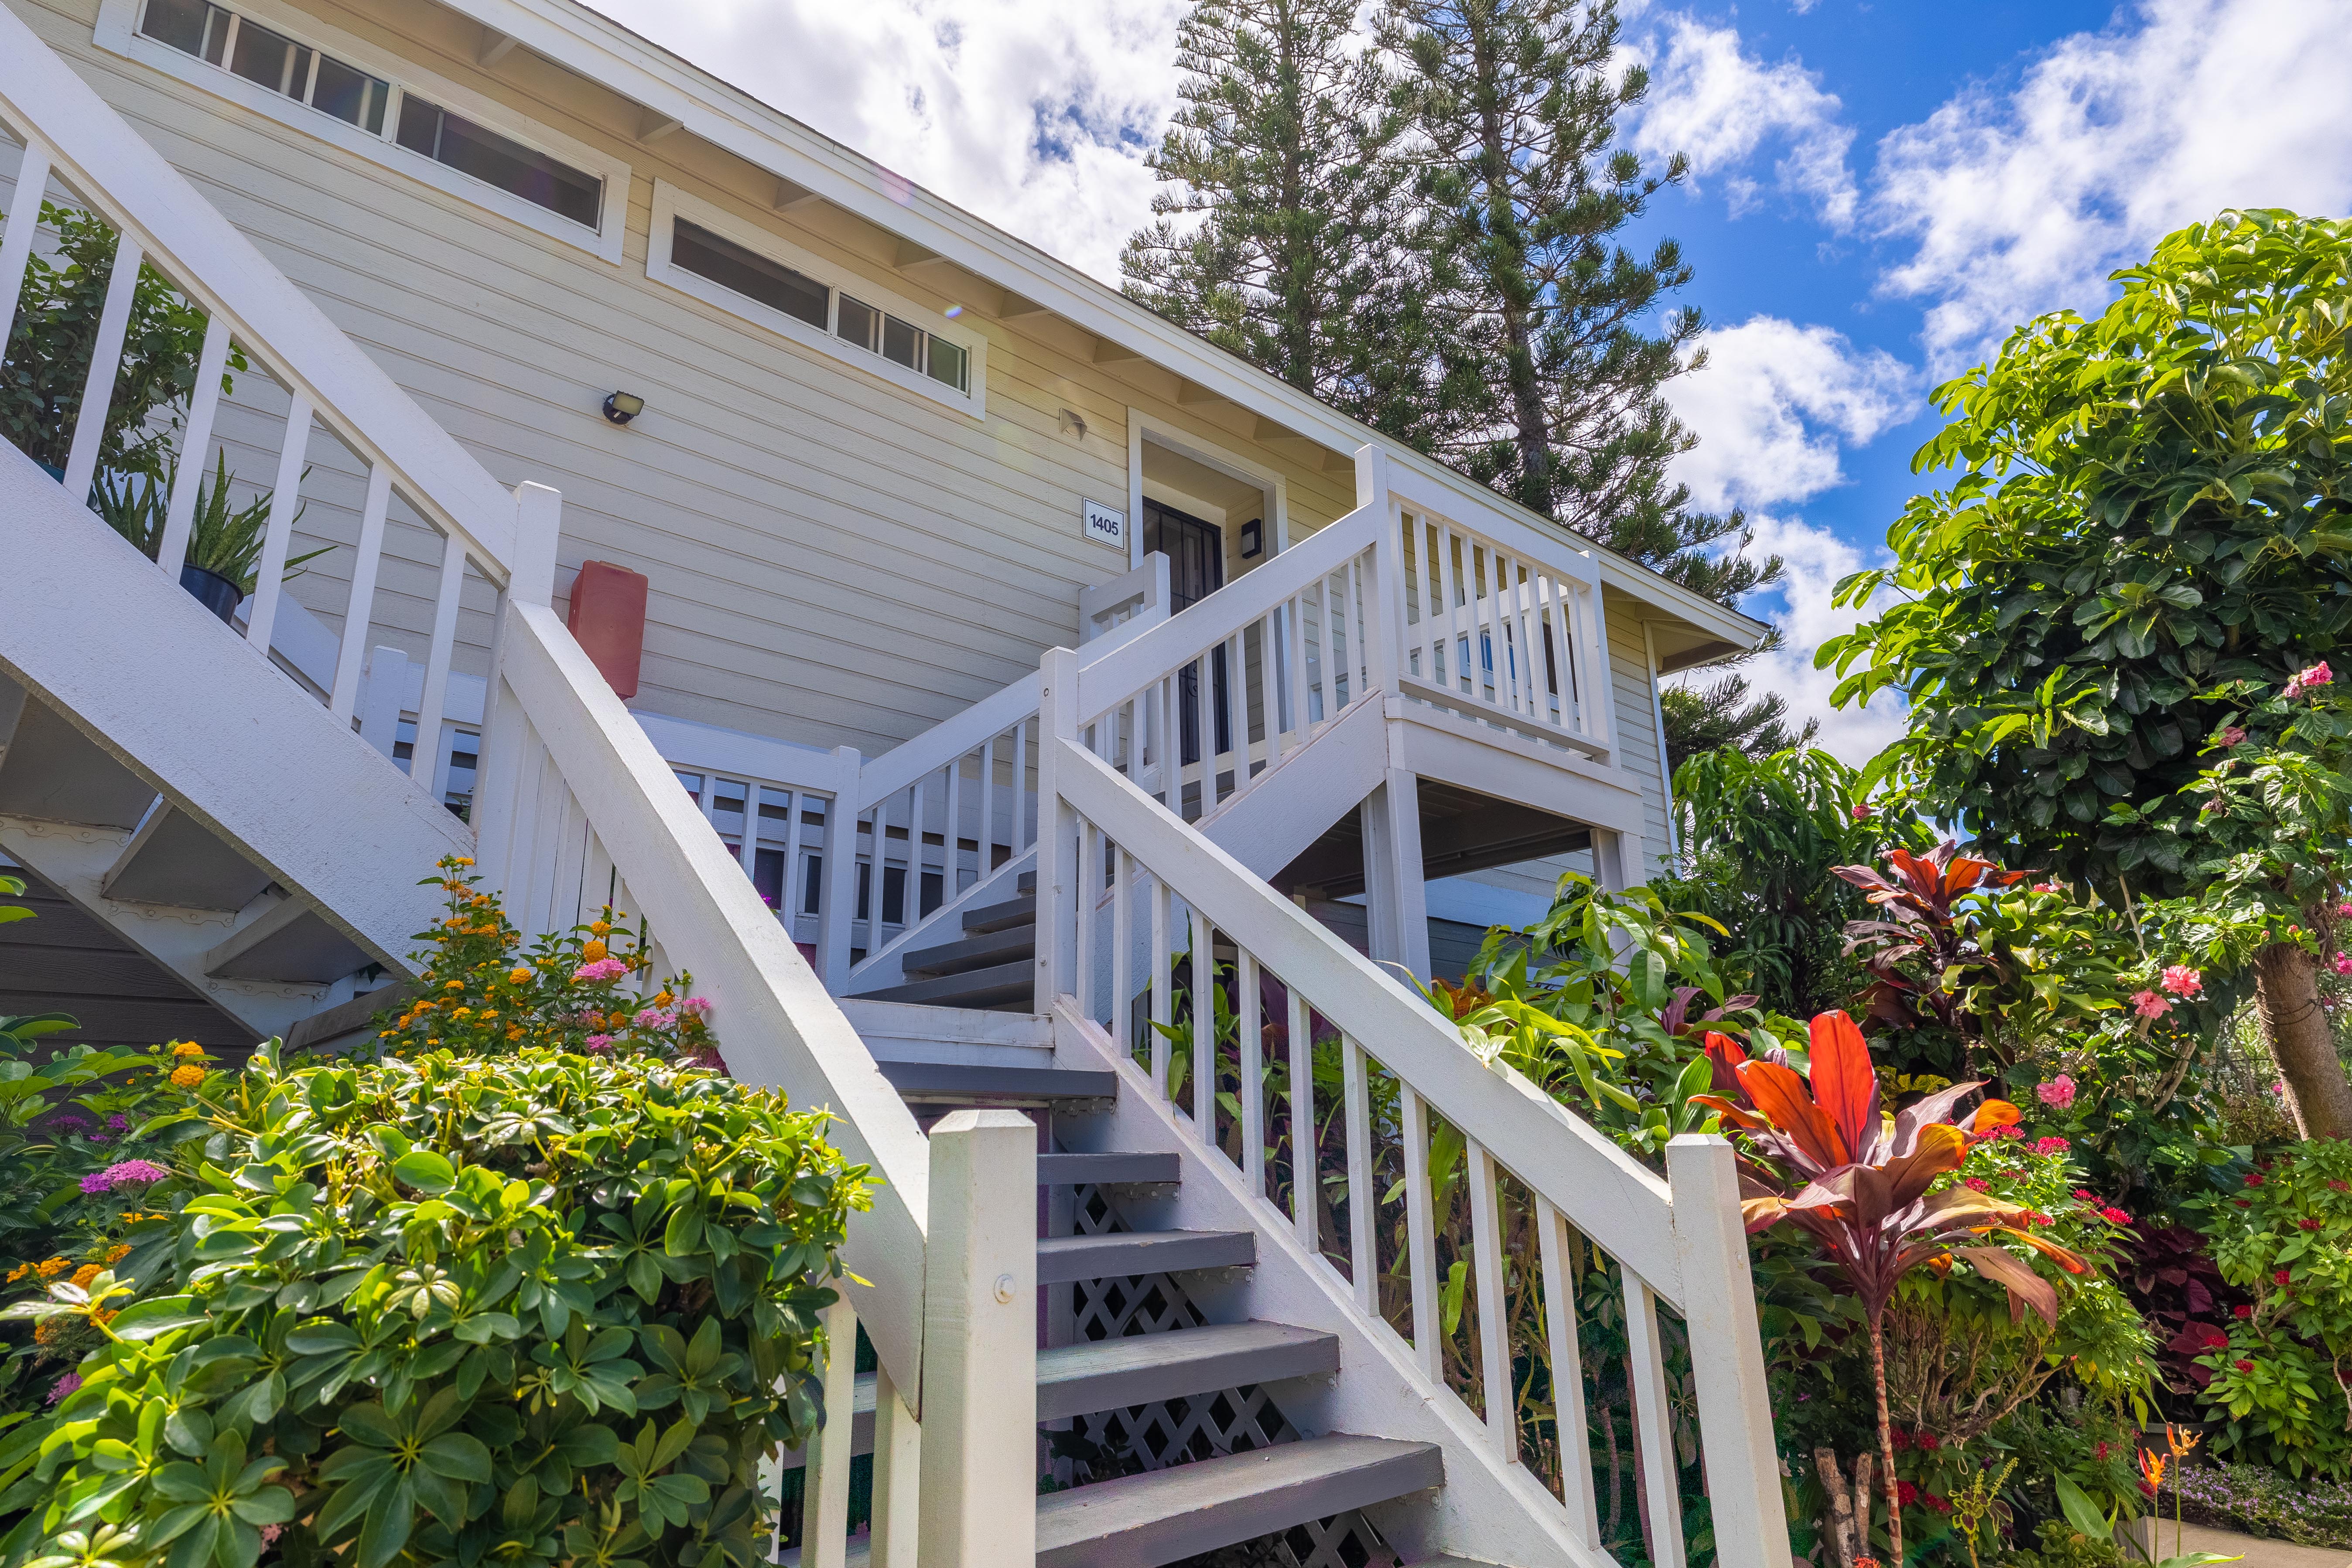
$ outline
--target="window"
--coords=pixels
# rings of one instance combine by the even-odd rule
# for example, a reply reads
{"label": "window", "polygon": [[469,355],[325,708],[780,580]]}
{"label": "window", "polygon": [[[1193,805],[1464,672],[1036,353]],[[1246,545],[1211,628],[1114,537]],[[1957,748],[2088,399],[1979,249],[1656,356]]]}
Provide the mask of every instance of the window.
{"label": "window", "polygon": [[390,83],[205,0],[148,0],[139,29],[144,36],[229,71],[270,91],[381,136],[391,93]]}
{"label": "window", "polygon": [[402,146],[593,229],[598,226],[602,204],[602,180],[410,93],[404,96],[396,138]]}
{"label": "window", "polygon": [[821,330],[827,323],[827,288],[806,275],[755,253],[702,227],[681,219],[675,222],[671,249],[672,264]]}
{"label": "window", "polygon": [[102,47],[473,205],[618,265],[623,261],[630,172],[628,163],[535,122],[515,118],[503,106],[317,18],[281,8],[282,0],[100,0],[94,39]]}
{"label": "window", "polygon": [[[844,274],[834,260],[803,248],[762,224],[656,180],[646,265],[647,277],[908,392],[937,401],[975,418],[985,417],[986,339],[954,319],[888,291],[885,284]],[[919,900],[919,888],[908,887],[904,900],[910,906]],[[878,883],[871,896],[885,896]]]}

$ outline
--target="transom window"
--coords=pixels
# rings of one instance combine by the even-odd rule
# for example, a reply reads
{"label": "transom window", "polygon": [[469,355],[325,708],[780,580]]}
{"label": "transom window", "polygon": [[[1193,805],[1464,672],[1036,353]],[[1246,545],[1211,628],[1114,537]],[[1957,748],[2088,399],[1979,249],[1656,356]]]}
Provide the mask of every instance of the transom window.
{"label": "transom window", "polygon": [[600,231],[605,180],[322,51],[207,0],[145,0],[137,25],[138,34],[337,119],[593,231]]}

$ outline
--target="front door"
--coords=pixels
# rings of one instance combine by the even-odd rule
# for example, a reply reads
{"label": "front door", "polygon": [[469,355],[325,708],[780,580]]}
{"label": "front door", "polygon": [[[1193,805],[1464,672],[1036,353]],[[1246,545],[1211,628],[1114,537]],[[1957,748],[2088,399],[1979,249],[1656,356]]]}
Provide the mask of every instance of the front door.
{"label": "front door", "polygon": [[[1221,527],[1148,500],[1143,506],[1143,550],[1162,552],[1170,558],[1171,615],[1180,613],[1224,585],[1224,549]],[[1181,763],[1188,766],[1201,761],[1198,708],[1198,667],[1194,664],[1180,672],[1178,688]],[[1224,648],[1221,646],[1212,653],[1212,709],[1217,752],[1231,751],[1230,723],[1227,715],[1227,676]]]}

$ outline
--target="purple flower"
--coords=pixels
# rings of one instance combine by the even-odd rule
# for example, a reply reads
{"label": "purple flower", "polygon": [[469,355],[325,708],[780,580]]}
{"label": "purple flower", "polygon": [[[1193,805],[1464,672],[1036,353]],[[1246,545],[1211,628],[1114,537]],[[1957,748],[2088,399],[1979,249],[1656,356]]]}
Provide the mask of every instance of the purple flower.
{"label": "purple flower", "polygon": [[609,1034],[601,1033],[589,1036],[583,1043],[583,1049],[590,1053],[606,1053],[612,1049],[613,1037]]}
{"label": "purple flower", "polygon": [[59,1378],[53,1385],[47,1397],[47,1403],[56,1405],[77,1390],[84,1381],[79,1373],[69,1372]]}
{"label": "purple flower", "polygon": [[89,1119],[72,1111],[58,1113],[49,1123],[51,1131],[61,1134],[80,1131],[93,1125]]}
{"label": "purple flower", "polygon": [[84,1194],[94,1194],[105,1193],[118,1186],[149,1184],[165,1179],[172,1173],[167,1168],[143,1159],[134,1159],[113,1164],[100,1172],[81,1178],[79,1184]]}
{"label": "purple flower", "polygon": [[100,1195],[110,1191],[112,1184],[106,1173],[101,1172],[84,1174],[78,1183],[80,1192],[86,1195]]}
{"label": "purple flower", "polygon": [[127,1115],[117,1113],[108,1118],[107,1125],[110,1130],[116,1131],[125,1131],[130,1130],[131,1124]]}

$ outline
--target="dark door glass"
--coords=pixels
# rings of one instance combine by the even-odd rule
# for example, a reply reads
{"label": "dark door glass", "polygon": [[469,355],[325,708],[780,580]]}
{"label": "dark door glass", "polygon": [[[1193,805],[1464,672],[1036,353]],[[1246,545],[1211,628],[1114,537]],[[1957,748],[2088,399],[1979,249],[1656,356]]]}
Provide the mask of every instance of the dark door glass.
{"label": "dark door glass", "polygon": [[[1163,552],[1170,559],[1171,614],[1182,612],[1224,584],[1224,554],[1222,530],[1216,525],[1147,500],[1144,506],[1144,552]],[[1200,762],[1198,664],[1179,672],[1178,693],[1181,761],[1185,766]],[[1212,652],[1212,710],[1217,752],[1233,749],[1227,710],[1227,671],[1224,647],[1221,645]]]}

